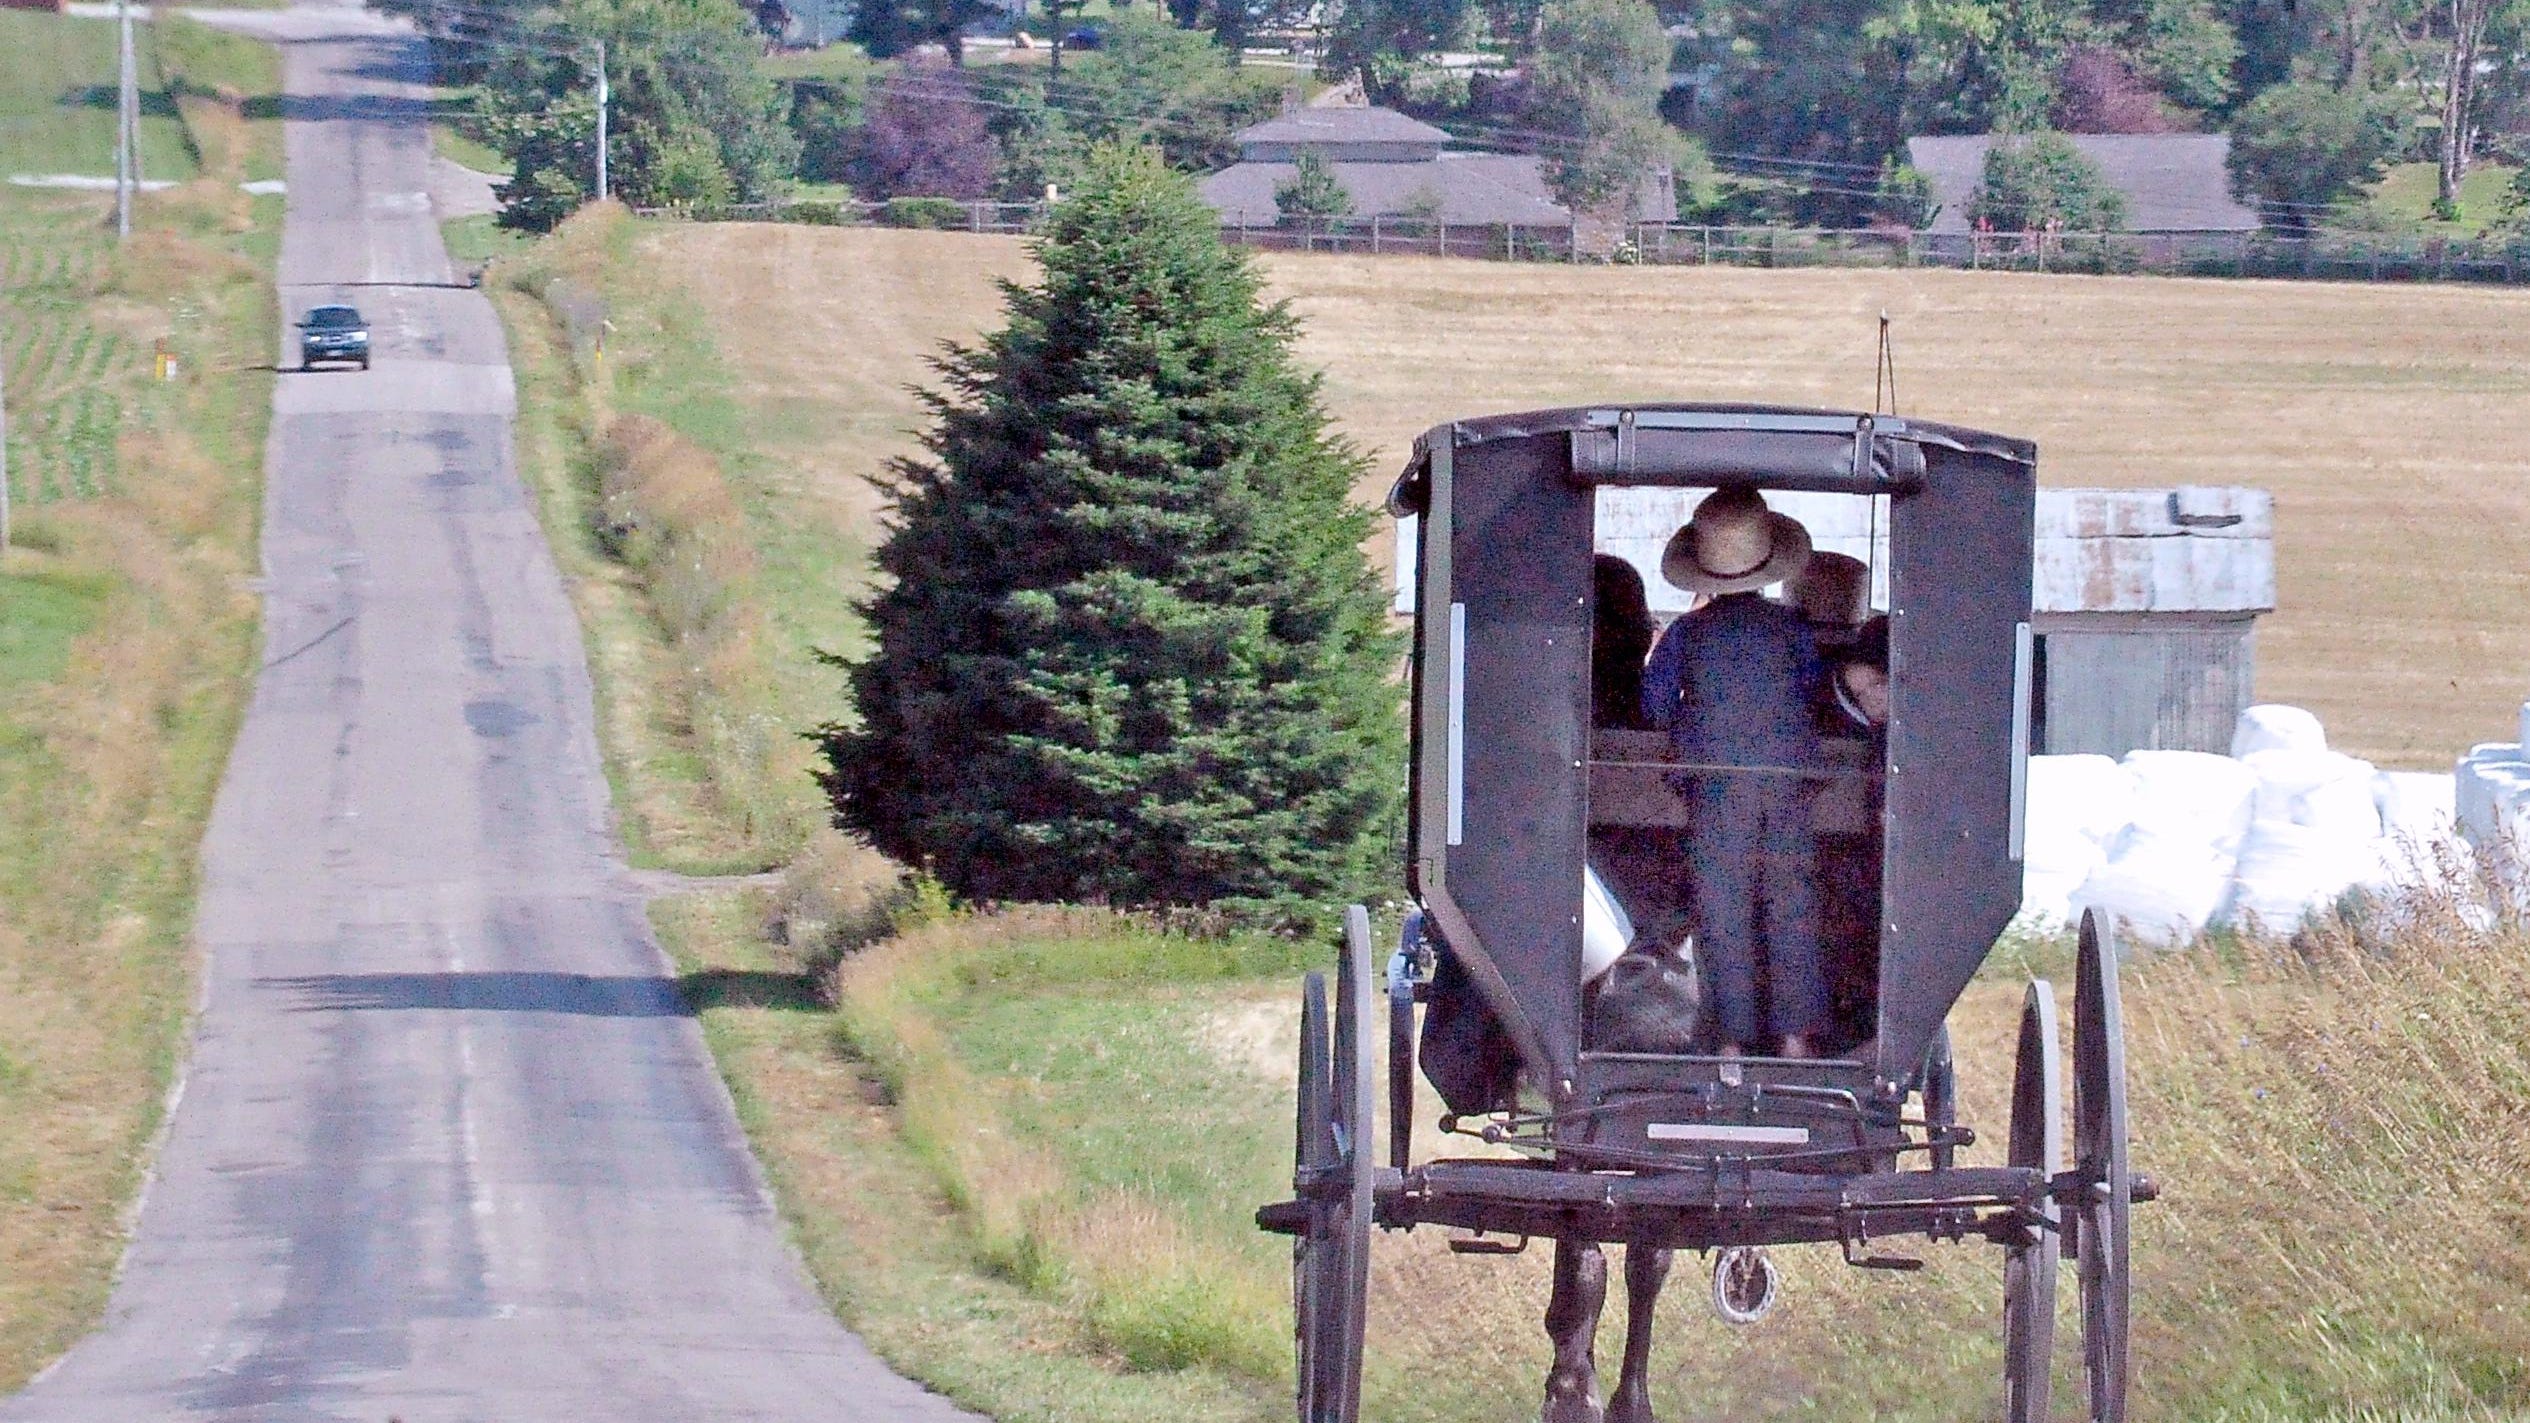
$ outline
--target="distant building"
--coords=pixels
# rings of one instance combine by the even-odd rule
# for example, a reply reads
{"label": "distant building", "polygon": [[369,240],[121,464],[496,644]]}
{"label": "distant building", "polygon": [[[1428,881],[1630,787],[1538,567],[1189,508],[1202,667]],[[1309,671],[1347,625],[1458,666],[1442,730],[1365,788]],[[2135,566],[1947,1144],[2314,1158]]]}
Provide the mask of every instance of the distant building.
{"label": "distant building", "polygon": [[[1409,218],[1453,224],[1570,227],[1574,216],[1550,195],[1538,156],[1452,151],[1446,131],[1381,107],[1314,107],[1291,112],[1237,133],[1241,161],[1202,180],[1199,191],[1227,225],[1271,227],[1279,220],[1274,191],[1294,177],[1300,152],[1316,152],[1352,199],[1352,218]],[[1668,172],[1647,173],[1634,214],[1639,221],[1674,221],[1676,201]]]}
{"label": "distant building", "polygon": [[[2125,196],[2124,230],[2141,233],[2250,232],[2261,226],[2258,214],[2232,197],[2227,161],[2231,137],[2226,134],[2065,135],[2098,168],[2104,179]],[[1996,135],[1914,137],[1907,141],[1908,163],[1927,178],[1939,209],[1926,232],[1965,235],[1971,231],[1970,209],[1983,177],[1985,159]]]}

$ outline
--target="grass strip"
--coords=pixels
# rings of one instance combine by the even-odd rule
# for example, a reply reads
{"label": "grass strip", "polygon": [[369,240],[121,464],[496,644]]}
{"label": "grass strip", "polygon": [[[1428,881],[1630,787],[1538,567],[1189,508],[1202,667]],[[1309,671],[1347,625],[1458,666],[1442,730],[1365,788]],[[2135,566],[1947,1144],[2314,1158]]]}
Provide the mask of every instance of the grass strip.
{"label": "grass strip", "polygon": [[508,326],[522,395],[521,458],[587,620],[614,785],[636,859],[695,873],[758,869],[786,861],[822,817],[805,742],[795,736],[770,654],[755,527],[733,488],[725,462],[741,441],[744,418],[719,392],[712,344],[672,289],[642,283],[628,270],[632,224],[618,207],[587,211],[544,242],[497,263],[491,284]]}

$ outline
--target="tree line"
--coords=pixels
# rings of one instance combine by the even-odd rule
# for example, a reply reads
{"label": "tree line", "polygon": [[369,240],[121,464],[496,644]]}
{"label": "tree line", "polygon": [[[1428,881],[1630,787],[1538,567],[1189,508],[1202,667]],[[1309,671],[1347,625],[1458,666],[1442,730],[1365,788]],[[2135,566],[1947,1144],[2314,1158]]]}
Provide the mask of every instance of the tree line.
{"label": "tree line", "polygon": [[[794,181],[849,184],[857,195],[1033,200],[1065,185],[1099,143],[1148,143],[1184,172],[1233,162],[1232,134],[1287,105],[1305,79],[1289,67],[1243,64],[1247,47],[1269,37],[1312,40],[1316,82],[1357,83],[1368,97],[1449,129],[1464,145],[1539,153],[1558,198],[1580,211],[1622,207],[1649,167],[1672,170],[1685,219],[1845,225],[1924,220],[1928,190],[1903,164],[1912,134],[2002,134],[1972,217],[2001,226],[2115,227],[2116,196],[2060,134],[2229,131],[2237,191],[2286,226],[2347,219],[2341,205],[2394,161],[2434,161],[2439,214],[2459,218],[2460,183],[2473,163],[2530,157],[2530,0],[1487,0],[1343,0],[1305,11],[1284,0],[1175,0],[1100,16],[1098,49],[1053,51],[1051,64],[967,66],[965,35],[998,9],[970,0],[871,0],[855,9],[849,33],[866,58],[819,79],[775,81],[763,69],[768,14],[727,0],[559,0],[491,11],[484,0],[392,0],[445,40],[446,69],[478,87],[481,133],[515,164],[504,220],[547,227],[593,191],[595,44],[603,40],[613,96],[609,160],[627,201],[662,206],[765,201]],[[1024,25],[1057,39],[1079,20],[1081,0],[1037,0]],[[1462,48],[1491,58],[1473,67],[1432,62]]]}

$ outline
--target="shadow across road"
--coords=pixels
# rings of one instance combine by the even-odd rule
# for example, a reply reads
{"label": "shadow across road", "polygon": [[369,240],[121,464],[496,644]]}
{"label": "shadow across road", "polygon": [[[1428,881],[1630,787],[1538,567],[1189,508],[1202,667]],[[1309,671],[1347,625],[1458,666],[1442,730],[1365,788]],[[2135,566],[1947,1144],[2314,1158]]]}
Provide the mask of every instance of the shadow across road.
{"label": "shadow across road", "polygon": [[449,971],[314,975],[257,979],[255,985],[290,996],[295,1012],[444,1011],[526,1013],[613,1018],[666,1018],[692,1015],[674,979],[660,976],[589,975],[544,971]]}
{"label": "shadow across road", "polygon": [[532,1013],[619,1018],[687,1017],[711,1008],[736,1007],[812,1013],[826,1007],[813,974],[705,968],[678,977],[587,975],[539,971],[470,971],[333,974],[257,979],[256,986],[289,995],[294,1012],[438,1011]]}

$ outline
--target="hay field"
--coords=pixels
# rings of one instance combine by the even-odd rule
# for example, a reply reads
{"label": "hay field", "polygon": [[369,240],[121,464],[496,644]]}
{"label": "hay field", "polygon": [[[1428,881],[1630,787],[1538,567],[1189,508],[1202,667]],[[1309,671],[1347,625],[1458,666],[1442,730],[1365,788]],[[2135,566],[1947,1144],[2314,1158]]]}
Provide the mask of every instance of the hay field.
{"label": "hay field", "polygon": [[[2530,597],[2530,332],[2530,291],[1881,270],[1583,269],[1461,261],[1280,254],[1266,268],[1304,320],[1304,357],[1325,369],[1330,410],[1373,461],[1363,496],[1376,497],[1417,432],[1447,418],[1559,404],[1630,399],[1762,399],[1850,408],[1869,405],[1876,314],[1893,316],[1903,411],[2035,437],[2046,482],[2057,486],[2248,482],[2277,495],[2280,610],[2261,624],[2259,695],[2315,709],[2343,749],[2401,767],[2441,768],[2473,742],[2503,738],[2530,686],[2530,644],[2516,613]],[[653,227],[641,239],[648,256],[689,284],[711,316],[796,513],[863,536],[874,504],[861,475],[911,447],[926,359],[941,339],[968,338],[998,323],[997,277],[1024,277],[1029,264],[1018,240],[898,231],[715,225]]]}

